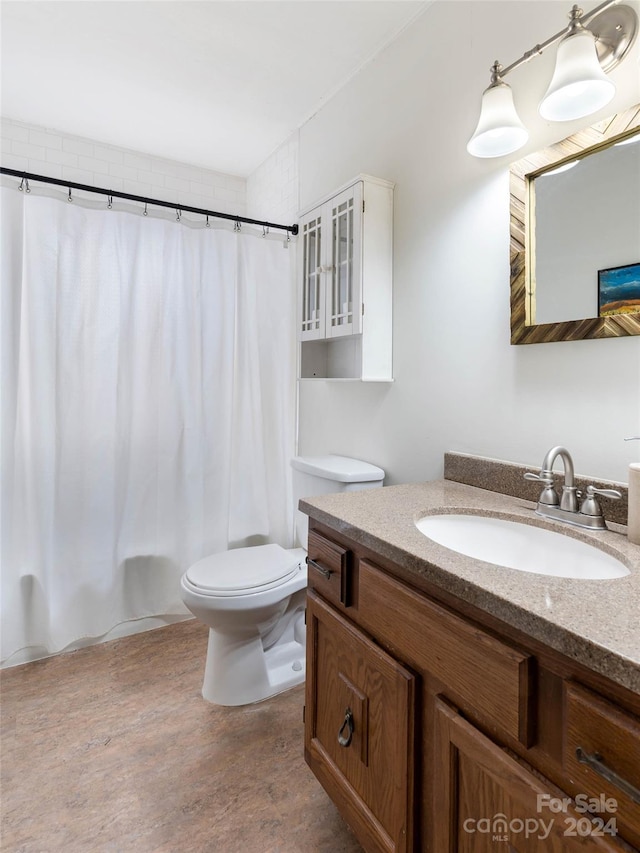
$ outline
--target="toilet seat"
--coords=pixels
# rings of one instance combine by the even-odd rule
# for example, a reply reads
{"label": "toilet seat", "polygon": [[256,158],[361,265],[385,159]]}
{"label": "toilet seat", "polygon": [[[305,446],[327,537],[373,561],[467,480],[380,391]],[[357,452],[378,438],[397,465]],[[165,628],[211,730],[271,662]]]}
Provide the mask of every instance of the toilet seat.
{"label": "toilet seat", "polygon": [[287,551],[277,544],[269,544],[229,550],[205,557],[189,568],[186,573],[186,578],[202,595],[223,596],[237,596],[246,595],[275,588],[285,583],[300,570],[300,562]]}

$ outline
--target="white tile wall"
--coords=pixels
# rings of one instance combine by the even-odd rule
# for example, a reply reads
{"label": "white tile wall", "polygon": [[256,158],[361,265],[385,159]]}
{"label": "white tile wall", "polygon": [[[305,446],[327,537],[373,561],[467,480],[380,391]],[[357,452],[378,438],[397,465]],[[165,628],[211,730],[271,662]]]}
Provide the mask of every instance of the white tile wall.
{"label": "white tile wall", "polygon": [[3,117],[0,121],[0,165],[10,168],[110,189],[222,212],[261,218],[259,214],[247,213],[247,183],[245,179],[208,170],[27,124]]}
{"label": "white tile wall", "polygon": [[251,217],[284,224],[297,222],[298,202],[298,149],[299,135],[297,131],[284,143],[247,178],[247,204]]}

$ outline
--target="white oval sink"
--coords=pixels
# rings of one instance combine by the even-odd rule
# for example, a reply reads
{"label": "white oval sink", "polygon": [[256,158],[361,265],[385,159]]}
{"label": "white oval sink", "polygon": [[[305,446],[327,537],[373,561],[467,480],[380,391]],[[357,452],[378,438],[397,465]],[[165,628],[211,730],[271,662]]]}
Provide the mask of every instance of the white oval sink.
{"label": "white oval sink", "polygon": [[443,546],[466,556],[511,569],[550,576],[593,580],[621,578],[629,574],[627,567],[617,559],[605,552],[584,542],[547,529],[504,519],[477,515],[455,514],[437,514],[423,517],[416,522],[417,529],[430,539]]}

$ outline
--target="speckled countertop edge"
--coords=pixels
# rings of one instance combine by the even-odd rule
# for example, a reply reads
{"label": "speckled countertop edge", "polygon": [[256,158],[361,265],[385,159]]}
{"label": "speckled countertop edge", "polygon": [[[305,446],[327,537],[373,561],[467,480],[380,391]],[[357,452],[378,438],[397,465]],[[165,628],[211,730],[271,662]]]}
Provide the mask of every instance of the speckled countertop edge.
{"label": "speckled countertop edge", "polygon": [[[314,518],[440,588],[473,605],[619,684],[640,694],[640,546],[629,543],[622,525],[610,524],[608,531],[594,532],[543,519],[534,514],[535,504],[526,500],[447,480],[312,497],[300,500],[300,509]],[[414,522],[425,515],[452,511],[508,518],[553,530],[593,544],[621,560],[630,571],[630,575],[612,580],[580,580],[552,577],[511,570],[470,558],[439,545],[421,534]]]}

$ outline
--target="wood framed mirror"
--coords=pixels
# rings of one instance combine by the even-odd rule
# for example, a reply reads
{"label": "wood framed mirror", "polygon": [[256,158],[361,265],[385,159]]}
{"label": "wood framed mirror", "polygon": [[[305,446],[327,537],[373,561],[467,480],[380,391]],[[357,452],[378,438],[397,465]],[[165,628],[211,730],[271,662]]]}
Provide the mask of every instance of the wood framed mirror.
{"label": "wood framed mirror", "polygon": [[[640,108],[638,104],[512,164],[510,177],[511,344],[525,344],[640,335],[640,298],[633,280],[640,268]],[[621,275],[627,283],[626,289],[605,291],[608,281],[621,281]],[[603,299],[602,292],[625,294],[625,299]]]}

